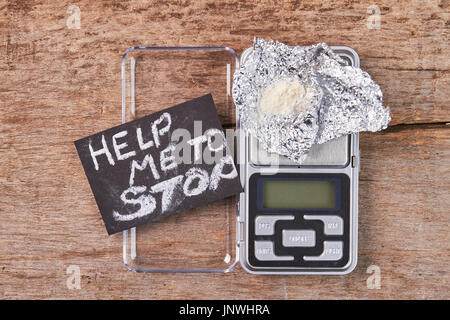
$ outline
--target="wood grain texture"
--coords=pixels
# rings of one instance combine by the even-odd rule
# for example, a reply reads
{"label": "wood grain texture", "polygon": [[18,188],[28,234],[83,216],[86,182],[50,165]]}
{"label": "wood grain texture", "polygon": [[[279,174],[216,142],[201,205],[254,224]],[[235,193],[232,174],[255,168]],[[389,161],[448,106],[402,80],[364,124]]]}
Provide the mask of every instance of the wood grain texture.
{"label": "wood grain texture", "polygon": [[[449,104],[449,30],[450,4],[449,0],[429,1],[376,1],[381,13],[381,29],[367,29],[368,8],[374,1],[337,0],[332,3],[308,0],[291,2],[269,1],[240,2],[186,1],[0,1],[0,157],[0,298],[22,298],[290,298],[449,298],[449,216],[450,198],[449,169],[450,131],[446,123],[450,121]],[[254,36],[276,39],[291,44],[308,44],[323,41],[331,45],[349,45],[359,52],[363,68],[371,74],[383,90],[386,105],[391,107],[394,126],[382,133],[361,135],[359,265],[351,275],[339,277],[318,276],[258,276],[247,274],[240,268],[227,275],[141,275],[127,271],[121,260],[121,235],[106,236],[104,226],[73,146],[74,140],[120,123],[120,61],[124,50],[135,45],[227,45],[240,53],[250,45]],[[371,264],[381,267],[381,290],[371,290],[366,287],[367,269]],[[66,268],[73,264],[81,267],[81,290],[68,290]],[[81,30],[67,28],[68,8],[73,3],[81,9]],[[220,109],[222,122],[232,125],[233,117],[229,110]],[[214,236],[204,229],[205,237]]]}

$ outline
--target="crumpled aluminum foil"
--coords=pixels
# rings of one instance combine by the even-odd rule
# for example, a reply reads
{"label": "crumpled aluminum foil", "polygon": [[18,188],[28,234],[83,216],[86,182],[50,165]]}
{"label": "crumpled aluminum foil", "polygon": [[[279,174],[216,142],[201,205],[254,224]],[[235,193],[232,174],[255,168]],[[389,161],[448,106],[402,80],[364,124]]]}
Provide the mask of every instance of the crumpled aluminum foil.
{"label": "crumpled aluminum foil", "polygon": [[[320,144],[341,136],[362,131],[378,131],[386,128],[391,119],[389,109],[382,106],[382,93],[380,87],[371,79],[370,75],[359,68],[350,66],[324,43],[306,47],[296,46],[288,46],[282,43],[255,38],[252,55],[235,71],[232,93],[239,114],[241,127],[247,130],[260,141],[261,145],[269,152],[283,155],[298,163],[302,163],[313,144]],[[309,88],[307,98],[309,107],[300,113],[295,112],[279,115],[261,115],[258,111],[258,102],[265,88],[287,78],[295,78],[305,87]]]}

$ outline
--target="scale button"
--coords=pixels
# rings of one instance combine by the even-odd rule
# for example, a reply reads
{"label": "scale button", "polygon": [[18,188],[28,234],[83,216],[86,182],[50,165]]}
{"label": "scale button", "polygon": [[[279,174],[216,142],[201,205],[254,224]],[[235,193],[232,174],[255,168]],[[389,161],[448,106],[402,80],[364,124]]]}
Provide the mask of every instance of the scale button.
{"label": "scale button", "polygon": [[315,247],[315,230],[282,230],[282,243],[284,247]]}
{"label": "scale button", "polygon": [[341,241],[324,241],[324,249],[323,253],[319,256],[304,256],[303,260],[308,261],[336,261],[341,259],[343,255],[343,242]]}
{"label": "scale button", "polygon": [[324,231],[325,235],[343,235],[344,231],[343,224],[343,220],[341,217],[337,216],[315,215],[305,215],[304,218],[306,220],[319,220],[323,221],[324,225]]}
{"label": "scale button", "polygon": [[255,220],[255,235],[273,235],[274,233],[274,226],[277,220],[294,220],[294,216],[290,215],[285,216],[281,215],[282,216],[272,215],[266,215],[264,216],[258,216]]}
{"label": "scale button", "polygon": [[275,255],[273,247],[273,242],[269,241],[255,241],[255,256],[258,260],[263,261],[287,261],[294,260],[294,256],[279,256]]}

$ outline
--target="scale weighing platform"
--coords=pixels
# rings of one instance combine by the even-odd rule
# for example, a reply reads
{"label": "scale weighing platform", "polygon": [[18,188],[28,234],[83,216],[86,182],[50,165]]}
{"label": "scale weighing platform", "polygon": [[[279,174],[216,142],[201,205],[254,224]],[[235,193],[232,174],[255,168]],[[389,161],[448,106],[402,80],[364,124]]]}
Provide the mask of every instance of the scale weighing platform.
{"label": "scale weighing platform", "polygon": [[[309,155],[302,165],[298,165],[285,157],[267,153],[250,133],[242,133],[240,140],[240,173],[245,192],[240,195],[239,208],[239,240],[241,265],[250,273],[280,274],[347,274],[355,268],[357,261],[358,173],[359,169],[359,134],[354,134],[341,137],[320,145],[314,145]],[[352,49],[345,47],[332,47],[334,51],[347,60],[351,65],[359,67],[359,58]],[[243,52],[241,61],[245,61],[251,53],[251,48]]]}

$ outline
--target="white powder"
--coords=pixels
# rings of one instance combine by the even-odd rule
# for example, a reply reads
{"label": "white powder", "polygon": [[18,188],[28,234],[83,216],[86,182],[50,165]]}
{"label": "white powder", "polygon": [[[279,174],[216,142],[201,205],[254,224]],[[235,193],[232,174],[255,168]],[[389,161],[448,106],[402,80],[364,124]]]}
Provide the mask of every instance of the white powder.
{"label": "white powder", "polygon": [[305,99],[307,95],[308,88],[306,88],[295,78],[285,78],[265,88],[261,95],[258,107],[260,113],[270,115],[286,114],[292,112],[301,112],[307,109],[309,105]]}

